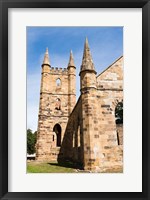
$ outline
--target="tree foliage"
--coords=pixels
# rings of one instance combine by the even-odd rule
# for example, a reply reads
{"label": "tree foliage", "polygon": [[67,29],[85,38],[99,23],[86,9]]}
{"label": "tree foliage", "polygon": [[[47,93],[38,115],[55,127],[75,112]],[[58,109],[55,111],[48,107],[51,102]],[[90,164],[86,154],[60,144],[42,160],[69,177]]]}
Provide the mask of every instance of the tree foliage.
{"label": "tree foliage", "polygon": [[27,153],[30,154],[34,154],[35,152],[35,148],[37,133],[37,132],[36,130],[33,134],[31,129],[27,129]]}
{"label": "tree foliage", "polygon": [[123,124],[123,102],[119,102],[116,107],[115,110],[116,124]]}

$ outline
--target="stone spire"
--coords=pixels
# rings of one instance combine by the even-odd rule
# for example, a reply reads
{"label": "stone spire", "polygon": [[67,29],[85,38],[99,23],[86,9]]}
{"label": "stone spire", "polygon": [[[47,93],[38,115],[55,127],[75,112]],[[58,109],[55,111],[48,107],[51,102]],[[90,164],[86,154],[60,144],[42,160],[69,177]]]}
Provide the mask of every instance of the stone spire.
{"label": "stone spire", "polygon": [[91,54],[89,46],[87,36],[85,42],[84,46],[84,50],[82,62],[80,74],[82,71],[89,70],[87,71],[92,71],[96,73],[94,65]]}
{"label": "stone spire", "polygon": [[73,55],[72,50],[70,52],[70,57],[68,65],[68,67],[73,66],[71,67],[75,67]]}
{"label": "stone spire", "polygon": [[44,55],[43,65],[50,65],[50,61],[49,57],[48,48],[46,48],[45,57]]}

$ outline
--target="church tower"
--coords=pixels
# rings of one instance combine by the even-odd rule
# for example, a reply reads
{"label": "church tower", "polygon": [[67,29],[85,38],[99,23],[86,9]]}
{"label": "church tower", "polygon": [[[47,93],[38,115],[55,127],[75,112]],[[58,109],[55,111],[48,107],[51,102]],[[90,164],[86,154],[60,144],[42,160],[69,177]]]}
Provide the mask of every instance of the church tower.
{"label": "church tower", "polygon": [[73,55],[71,51],[69,63],[67,68],[57,68],[51,67],[49,55],[47,47],[45,54],[42,66],[41,80],[40,97],[39,112],[38,125],[38,129],[36,149],[36,159],[41,161],[56,160],[60,150],[69,117],[72,110],[75,105],[76,101],[76,88],[75,90],[76,84],[76,68],[74,64]]}
{"label": "church tower", "polygon": [[99,145],[99,138],[96,136],[99,136],[97,125],[98,123],[97,94],[97,93],[96,73],[95,69],[90,50],[87,38],[86,37],[84,48],[82,63],[80,73],[80,81],[82,105],[82,120],[83,139],[84,165],[84,169],[89,170],[95,169],[95,166],[99,166],[99,150],[100,152]]}

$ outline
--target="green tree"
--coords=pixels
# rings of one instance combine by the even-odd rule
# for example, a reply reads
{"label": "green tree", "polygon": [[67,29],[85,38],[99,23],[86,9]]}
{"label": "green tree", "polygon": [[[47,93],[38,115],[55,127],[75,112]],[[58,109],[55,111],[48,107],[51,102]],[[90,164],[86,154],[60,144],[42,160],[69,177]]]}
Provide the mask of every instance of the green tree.
{"label": "green tree", "polygon": [[119,102],[116,107],[115,110],[116,124],[123,124],[123,102]]}
{"label": "green tree", "polygon": [[35,147],[37,134],[36,130],[33,134],[31,129],[27,129],[27,153],[30,154],[34,154],[35,152]]}

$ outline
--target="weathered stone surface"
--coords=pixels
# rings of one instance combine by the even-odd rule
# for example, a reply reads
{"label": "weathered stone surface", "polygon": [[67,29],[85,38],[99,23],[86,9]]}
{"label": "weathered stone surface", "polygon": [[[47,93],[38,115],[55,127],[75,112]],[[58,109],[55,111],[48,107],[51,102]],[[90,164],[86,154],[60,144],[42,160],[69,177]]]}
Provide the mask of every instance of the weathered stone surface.
{"label": "weathered stone surface", "polygon": [[[75,91],[76,78],[75,67],[72,53],[71,52],[69,63],[67,69],[56,69],[47,64],[42,63],[42,71],[40,101],[39,114],[37,146],[36,159],[41,161],[58,160],[58,162],[69,160],[80,165],[85,170],[100,172],[109,169],[122,168],[123,164],[123,126],[119,124],[116,125],[115,110],[116,107],[119,102],[123,102],[123,57],[121,57],[117,60],[103,72],[96,77],[96,73],[87,40],[85,41],[84,51],[80,74],[80,82],[81,94],[76,104],[76,89]],[[59,84],[55,84],[57,79],[60,79]],[[61,138],[57,137],[61,131]]]}
{"label": "weathered stone surface", "polygon": [[[38,132],[36,150],[36,160],[57,160],[58,155],[60,151],[60,147],[57,143],[58,134],[60,135],[59,139],[59,143],[62,143],[69,116],[76,103],[76,75],[75,70],[76,70],[75,66],[70,65],[75,63],[72,61],[73,57],[71,53],[68,69],[56,68],[52,68],[49,64],[49,59],[48,50],[46,50],[42,67],[41,81],[40,98],[39,114],[38,125]],[[57,130],[53,130],[56,124],[62,130],[58,130],[59,133],[57,133]]]}

